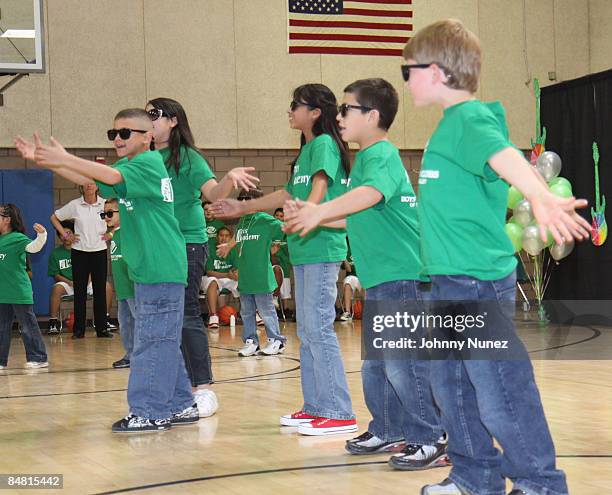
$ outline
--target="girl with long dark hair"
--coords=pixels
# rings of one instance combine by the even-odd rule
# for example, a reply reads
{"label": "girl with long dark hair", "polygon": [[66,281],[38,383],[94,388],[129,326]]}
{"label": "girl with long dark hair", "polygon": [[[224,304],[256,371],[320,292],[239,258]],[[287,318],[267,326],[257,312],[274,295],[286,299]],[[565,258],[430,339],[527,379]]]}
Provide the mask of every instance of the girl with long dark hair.
{"label": "girl with long dark hair", "polygon": [[174,213],[186,243],[188,271],[182,334],[182,347],[186,368],[192,384],[194,395],[201,417],[213,416],[218,407],[218,400],[211,387],[213,380],[207,331],[203,331],[200,315],[199,290],[208,255],[206,224],[202,208],[201,197],[211,201],[227,197],[233,188],[254,188],[259,179],[251,175],[252,167],[240,167],[232,169],[218,182],[205,159],[197,149],[185,110],[179,102],[169,98],[155,98],[148,102],[146,109],[152,121],[155,148],[162,154],[171,181],[174,195]]}
{"label": "girl with long dark hair", "polygon": [[[286,426],[299,426],[298,432],[308,435],[322,435],[353,432],[357,429],[338,341],[333,326],[335,318],[336,283],[341,262],[347,257],[346,230],[319,228],[303,238],[293,233],[287,236],[290,258],[294,270],[295,282],[297,333],[300,340],[300,354],[303,404],[299,411],[280,417],[280,424]],[[237,217],[282,206],[288,200],[295,198],[316,203],[328,201],[346,192],[349,169],[348,147],[341,139],[337,120],[337,101],[332,91],[322,84],[305,84],[295,89],[288,113],[290,127],[301,132],[300,152],[291,165],[291,177],[285,188],[251,201],[224,200],[213,205],[213,213],[219,217]]]}
{"label": "girl with long dark hair", "polygon": [[26,353],[26,368],[44,368],[48,367],[47,355],[45,346],[37,320],[33,310],[33,294],[31,281],[26,271],[26,253],[35,253],[40,251],[45,245],[47,238],[47,232],[41,224],[34,224],[34,229],[37,233],[37,237],[33,242],[25,233],[25,227],[19,209],[13,204],[0,205],[0,370],[7,368],[10,346],[12,325],[15,315],[21,327],[21,335]]}

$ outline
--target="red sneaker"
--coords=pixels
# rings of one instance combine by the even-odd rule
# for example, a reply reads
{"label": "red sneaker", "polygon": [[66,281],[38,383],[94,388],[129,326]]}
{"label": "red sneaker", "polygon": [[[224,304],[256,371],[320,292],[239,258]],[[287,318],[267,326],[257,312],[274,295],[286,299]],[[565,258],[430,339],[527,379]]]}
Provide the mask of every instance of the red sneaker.
{"label": "red sneaker", "polygon": [[356,432],[358,428],[355,419],[347,420],[324,418],[319,418],[307,423],[301,424],[298,428],[298,433],[305,435],[315,436],[324,435],[340,434]]}
{"label": "red sneaker", "polygon": [[313,416],[306,413],[300,410],[294,413],[281,416],[280,421],[281,426],[298,426],[302,424],[308,423],[318,418],[317,416]]}

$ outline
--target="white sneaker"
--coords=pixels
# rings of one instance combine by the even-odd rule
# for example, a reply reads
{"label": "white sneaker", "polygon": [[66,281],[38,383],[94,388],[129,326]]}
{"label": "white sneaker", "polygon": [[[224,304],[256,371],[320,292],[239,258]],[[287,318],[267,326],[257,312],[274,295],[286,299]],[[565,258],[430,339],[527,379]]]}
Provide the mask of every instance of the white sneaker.
{"label": "white sneaker", "polygon": [[353,318],[352,317],[351,313],[347,312],[343,312],[340,317],[340,321],[352,321]]}
{"label": "white sneaker", "polygon": [[273,339],[268,339],[266,345],[261,349],[260,353],[267,355],[275,355],[280,354],[284,352],[284,344],[282,341]]}
{"label": "white sneaker", "polygon": [[256,322],[257,326],[263,326],[265,325],[264,321],[260,315],[258,311],[256,313]]}
{"label": "white sneaker", "polygon": [[48,362],[26,362],[24,367],[28,369],[48,368],[49,364]]}
{"label": "white sneaker", "polygon": [[8,366],[6,366],[0,365],[0,370],[4,370],[8,368]]}
{"label": "white sneaker", "polygon": [[218,315],[210,315],[208,324],[208,328],[211,329],[218,329],[219,327],[219,319]]}
{"label": "white sneaker", "polygon": [[198,407],[200,419],[201,418],[209,417],[215,414],[218,409],[219,405],[217,397],[214,391],[207,389],[203,390],[195,391],[194,398],[196,403]]}
{"label": "white sneaker", "polygon": [[259,350],[259,346],[255,343],[253,339],[247,339],[244,346],[243,347],[239,352],[239,356],[244,357],[252,356],[252,355],[256,354]]}

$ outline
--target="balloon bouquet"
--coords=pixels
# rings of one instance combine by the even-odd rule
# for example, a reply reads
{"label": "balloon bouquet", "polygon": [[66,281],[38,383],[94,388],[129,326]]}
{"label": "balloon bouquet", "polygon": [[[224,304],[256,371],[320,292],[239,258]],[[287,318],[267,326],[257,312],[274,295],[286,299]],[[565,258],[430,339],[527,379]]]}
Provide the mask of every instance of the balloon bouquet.
{"label": "balloon bouquet", "polygon": [[[505,226],[506,232],[520,258],[530,283],[534,290],[537,303],[540,322],[546,322],[546,315],[542,303],[551,275],[553,264],[557,264],[571,253],[574,247],[574,239],[557,245],[549,231],[547,242],[543,241],[540,234],[540,228],[535,221],[530,204],[515,187],[510,186],[508,196],[508,207],[514,213]],[[541,133],[540,122],[540,91],[537,78],[534,82],[537,110],[537,138],[535,144],[532,140],[532,151],[531,160],[536,169],[547,183],[552,194],[565,198],[573,196],[572,186],[569,180],[559,176],[562,166],[561,158],[554,152],[545,150],[546,129]],[[526,264],[530,257],[532,261],[531,267]]]}

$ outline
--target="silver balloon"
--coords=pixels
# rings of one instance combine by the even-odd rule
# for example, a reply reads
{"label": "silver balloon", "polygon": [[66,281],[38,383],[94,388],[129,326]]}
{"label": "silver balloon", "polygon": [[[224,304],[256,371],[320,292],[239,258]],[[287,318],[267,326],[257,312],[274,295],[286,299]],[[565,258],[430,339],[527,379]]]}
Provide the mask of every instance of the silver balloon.
{"label": "silver balloon", "polygon": [[566,257],[573,251],[575,243],[573,239],[569,240],[571,241],[567,241],[559,245],[555,243],[549,248],[552,258],[558,261]]}
{"label": "silver balloon", "polygon": [[527,227],[534,219],[533,214],[530,203],[525,198],[517,203],[513,210],[514,222],[523,227]]}
{"label": "silver balloon", "polygon": [[562,167],[562,163],[559,155],[551,151],[544,151],[538,158],[536,164],[536,170],[540,173],[547,183],[549,182],[558,176]]}
{"label": "silver balloon", "polygon": [[534,256],[538,255],[544,247],[544,243],[541,238],[540,233],[539,227],[536,225],[528,225],[523,232],[522,246],[525,251],[531,255]]}

